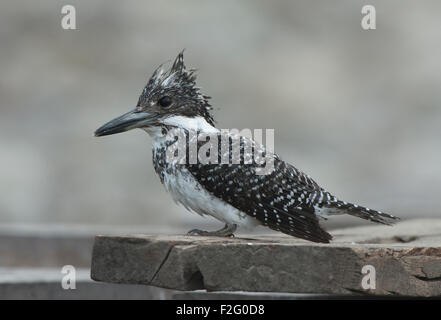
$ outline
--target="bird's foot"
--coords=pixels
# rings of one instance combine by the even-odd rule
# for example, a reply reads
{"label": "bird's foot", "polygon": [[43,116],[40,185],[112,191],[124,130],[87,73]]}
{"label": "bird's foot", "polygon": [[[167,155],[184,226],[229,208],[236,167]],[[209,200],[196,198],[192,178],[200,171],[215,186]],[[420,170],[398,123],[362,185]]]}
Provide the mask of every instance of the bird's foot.
{"label": "bird's foot", "polygon": [[222,229],[215,231],[206,231],[197,229],[193,229],[188,232],[187,235],[196,236],[209,236],[228,237],[234,237],[234,234],[233,234],[236,230],[238,225],[234,224],[226,224]]}

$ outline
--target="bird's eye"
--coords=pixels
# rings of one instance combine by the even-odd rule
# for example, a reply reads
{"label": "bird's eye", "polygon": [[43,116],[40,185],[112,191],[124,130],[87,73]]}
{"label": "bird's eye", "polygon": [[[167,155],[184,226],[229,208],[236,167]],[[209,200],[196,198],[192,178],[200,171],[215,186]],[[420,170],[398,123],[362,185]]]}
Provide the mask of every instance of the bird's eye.
{"label": "bird's eye", "polygon": [[171,105],[172,101],[171,97],[165,96],[163,97],[158,100],[158,104],[162,107],[167,107]]}

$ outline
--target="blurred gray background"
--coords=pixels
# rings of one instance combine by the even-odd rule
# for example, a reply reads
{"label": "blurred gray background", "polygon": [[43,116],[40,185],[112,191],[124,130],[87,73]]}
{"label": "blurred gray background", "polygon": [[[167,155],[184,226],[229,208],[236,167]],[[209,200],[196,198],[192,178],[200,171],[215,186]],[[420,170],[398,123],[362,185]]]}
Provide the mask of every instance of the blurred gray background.
{"label": "blurred gray background", "polygon": [[[436,1],[230,1],[1,1],[0,9],[0,225],[91,226],[105,225],[124,226],[136,225],[141,229],[186,232],[188,228],[205,226],[219,227],[220,223],[190,213],[173,203],[155,176],[151,162],[151,139],[142,130],[96,139],[92,132],[105,122],[133,108],[143,87],[158,64],[173,58],[185,47],[186,64],[199,70],[198,84],[211,96],[219,128],[275,128],[275,151],[284,159],[300,168],[338,197],[406,218],[440,216],[441,194],[441,2]],[[377,30],[365,31],[360,28],[361,8],[365,4],[375,5],[377,12]],[[60,23],[63,4],[75,5],[77,13],[77,30],[62,30]],[[362,220],[337,220],[342,226],[351,223],[364,224]]]}

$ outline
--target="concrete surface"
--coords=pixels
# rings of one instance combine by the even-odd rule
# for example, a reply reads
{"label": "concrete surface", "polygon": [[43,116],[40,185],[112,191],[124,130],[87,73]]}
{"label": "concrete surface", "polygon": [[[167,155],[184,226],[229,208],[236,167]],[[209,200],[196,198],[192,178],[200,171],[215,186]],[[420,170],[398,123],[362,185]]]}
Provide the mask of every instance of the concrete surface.
{"label": "concrete surface", "polygon": [[11,300],[60,299],[66,300],[83,299],[167,299],[173,298],[174,291],[152,287],[136,285],[119,285],[93,282],[90,278],[90,271],[87,269],[77,269],[76,274],[75,289],[63,289],[61,285],[61,280],[64,275],[60,269],[48,268],[0,268],[0,300]]}

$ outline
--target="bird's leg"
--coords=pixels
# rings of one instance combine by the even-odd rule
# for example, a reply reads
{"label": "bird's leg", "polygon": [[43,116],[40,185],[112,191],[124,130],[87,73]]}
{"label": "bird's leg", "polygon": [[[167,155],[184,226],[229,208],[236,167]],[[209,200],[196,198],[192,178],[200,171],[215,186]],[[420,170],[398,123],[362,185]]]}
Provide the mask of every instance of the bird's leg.
{"label": "bird's leg", "polygon": [[215,231],[205,231],[197,229],[190,230],[187,234],[188,235],[212,236],[226,237],[233,236],[235,235],[233,234],[236,230],[238,225],[234,224],[225,224],[225,225],[222,229]]}

